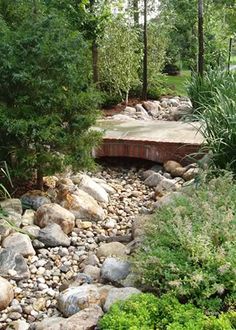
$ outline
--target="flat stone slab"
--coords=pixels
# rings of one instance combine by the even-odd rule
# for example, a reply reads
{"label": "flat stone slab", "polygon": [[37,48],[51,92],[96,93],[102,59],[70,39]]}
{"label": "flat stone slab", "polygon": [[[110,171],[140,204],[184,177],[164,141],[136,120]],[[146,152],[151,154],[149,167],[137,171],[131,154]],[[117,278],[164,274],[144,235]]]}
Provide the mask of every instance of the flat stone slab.
{"label": "flat stone slab", "polygon": [[191,144],[202,144],[204,140],[202,136],[198,131],[198,128],[201,126],[196,122],[192,123],[188,123],[173,121],[154,121],[132,120],[128,121],[108,120],[98,120],[95,130],[96,129],[104,132],[104,139],[136,140],[141,141],[168,142],[182,143]]}
{"label": "flat stone slab", "polygon": [[183,163],[189,163],[188,156],[198,153],[205,140],[199,131],[200,123],[188,123],[173,121],[152,121],[132,120],[128,121],[108,120],[99,120],[93,129],[103,132],[103,143],[101,147],[94,151],[94,156],[98,158],[101,157],[129,157],[145,159],[161,163],[163,163],[168,160],[175,160]]}

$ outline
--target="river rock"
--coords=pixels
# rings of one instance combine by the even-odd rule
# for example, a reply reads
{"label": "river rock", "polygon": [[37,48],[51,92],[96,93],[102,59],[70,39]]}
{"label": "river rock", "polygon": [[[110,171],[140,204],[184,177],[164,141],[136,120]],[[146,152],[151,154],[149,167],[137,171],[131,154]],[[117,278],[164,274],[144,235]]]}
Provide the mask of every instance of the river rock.
{"label": "river rock", "polygon": [[126,300],[132,296],[134,294],[139,294],[143,293],[139,290],[135,288],[131,287],[126,287],[124,288],[113,288],[109,291],[104,307],[104,311],[107,312],[114,303],[118,301],[122,301]]}
{"label": "river rock", "polygon": [[56,223],[57,224],[61,227],[65,234],[69,234],[73,229],[75,225],[75,216],[71,212],[59,205],[55,203],[51,203],[49,204],[45,204],[38,208],[38,209],[35,215],[35,224],[42,228],[52,223]]}
{"label": "river rock", "polygon": [[35,211],[31,209],[27,209],[27,211],[26,209],[22,217],[22,225],[25,226],[30,226],[34,224]]}
{"label": "river rock", "polygon": [[2,249],[0,252],[0,276],[4,277],[5,278],[9,278],[17,281],[20,280],[29,278],[30,274],[27,264],[23,256],[10,249]]}
{"label": "river rock", "polygon": [[95,221],[101,221],[104,219],[105,215],[104,211],[101,206],[99,206],[96,200],[88,194],[82,190],[78,189],[75,194],[67,193],[64,197],[64,199],[60,201],[61,206],[67,209],[72,213],[73,213],[76,219],[88,220]]}
{"label": "river rock", "polygon": [[104,183],[102,182],[98,184],[110,195],[116,193],[116,190],[112,187],[106,183]]}
{"label": "river rock", "polygon": [[140,119],[145,120],[150,120],[151,118],[148,113],[141,104],[138,104],[135,106],[136,110],[136,114]]}
{"label": "river rock", "polygon": [[199,168],[192,168],[188,169],[183,175],[183,179],[186,181],[189,181],[195,178],[199,173]]}
{"label": "river rock", "polygon": [[27,225],[29,226],[24,226],[22,229],[23,231],[31,237],[31,239],[33,238],[37,238],[40,230],[40,227],[39,227],[35,225]]}
{"label": "river rock", "polygon": [[113,242],[109,243],[105,243],[100,246],[97,251],[97,257],[101,258],[102,257],[107,257],[111,256],[120,257],[124,257],[126,254],[126,246],[119,242]]}
{"label": "river rock", "polygon": [[125,107],[127,108],[125,108],[123,113],[125,114],[123,115],[131,116],[131,117],[135,115],[136,113],[136,109],[132,107],[128,106]]}
{"label": "river rock", "polygon": [[79,185],[79,188],[87,193],[99,202],[106,203],[108,203],[109,199],[108,194],[104,188],[100,185],[94,181],[88,176],[87,175],[83,175]]}
{"label": "river rock", "polygon": [[176,181],[172,179],[170,179],[163,177],[163,179],[159,182],[155,188],[155,192],[161,195],[165,192],[175,191],[177,189],[177,185],[178,186]]}
{"label": "river rock", "polygon": [[186,170],[181,164],[175,161],[170,160],[164,163],[164,168],[166,172],[168,172],[173,176],[182,176],[183,174]]}
{"label": "river rock", "polygon": [[27,330],[31,327],[30,326],[26,321],[20,320],[16,320],[18,321],[14,321],[9,324],[8,325],[6,329],[7,330]]}
{"label": "river rock", "polygon": [[67,319],[59,317],[53,318],[48,318],[37,324],[35,330],[90,330],[95,329],[96,325],[97,325],[100,318],[103,314],[102,308],[96,305],[84,309],[75,314],[68,318]]}
{"label": "river rock", "polygon": [[55,223],[52,223],[40,230],[38,236],[38,240],[45,244],[46,247],[67,246],[66,247],[70,245],[70,241],[69,237],[65,234],[59,225]]}
{"label": "river rock", "polygon": [[86,265],[83,271],[84,273],[92,278],[92,280],[97,281],[99,280],[100,276],[100,268],[96,266],[88,265]]}
{"label": "river rock", "polygon": [[155,187],[162,181],[164,177],[160,174],[158,173],[154,173],[147,177],[147,178],[144,182],[144,184],[150,187]]}
{"label": "river rock", "polygon": [[8,248],[13,250],[13,251],[22,255],[26,257],[35,255],[35,251],[33,247],[30,239],[29,236],[21,233],[13,233],[7,237],[3,240],[2,245],[4,248]]}
{"label": "river rock", "polygon": [[130,268],[131,266],[129,262],[120,260],[119,259],[108,257],[104,262],[101,269],[101,279],[105,282],[109,282],[117,284],[119,284],[121,280],[123,280],[127,277],[130,272]]}
{"label": "river rock", "polygon": [[135,240],[142,240],[144,236],[146,228],[149,223],[151,219],[151,216],[149,215],[138,215],[134,220],[132,224],[132,238]]}
{"label": "river rock", "polygon": [[83,309],[87,308],[93,305],[97,305],[102,306],[101,296],[102,292],[102,287],[99,288],[97,285],[91,284],[85,284],[77,287],[70,287],[66,290],[60,293],[57,299],[57,306],[60,312],[66,317],[68,317],[78,312]]}
{"label": "river rock", "polygon": [[23,209],[22,211],[22,207],[21,200],[19,199],[5,199],[4,201],[0,201],[0,207],[5,211],[8,213],[16,213],[20,215],[22,215]]}
{"label": "river rock", "polygon": [[0,278],[0,311],[3,310],[10,304],[14,297],[13,287],[12,286],[5,278],[1,277]]}
{"label": "river rock", "polygon": [[153,208],[156,209],[158,209],[164,206],[169,205],[173,203],[175,203],[176,199],[183,196],[183,193],[179,192],[172,192],[168,194],[160,198],[159,198],[157,202],[153,204]]}
{"label": "river rock", "polygon": [[35,210],[36,210],[42,205],[51,203],[51,200],[47,197],[45,193],[39,190],[32,190],[34,191],[30,191],[25,194],[21,196],[21,202],[24,209],[28,209],[31,208]]}

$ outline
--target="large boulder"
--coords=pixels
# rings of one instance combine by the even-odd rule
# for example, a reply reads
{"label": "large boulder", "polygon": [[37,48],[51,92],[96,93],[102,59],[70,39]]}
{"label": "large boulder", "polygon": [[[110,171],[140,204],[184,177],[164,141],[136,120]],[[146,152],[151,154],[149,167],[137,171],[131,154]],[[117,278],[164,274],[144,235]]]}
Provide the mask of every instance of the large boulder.
{"label": "large boulder", "polygon": [[59,225],[55,223],[51,223],[53,224],[50,224],[39,231],[37,239],[43,243],[47,247],[66,246],[67,248],[70,244],[70,240],[69,237],[65,234]]}
{"label": "large boulder", "polygon": [[7,280],[2,277],[0,277],[0,311],[5,309],[10,304],[14,297],[13,287],[12,286]]}
{"label": "large boulder", "polygon": [[109,243],[105,243],[100,246],[97,251],[97,257],[101,258],[102,257],[108,257],[112,256],[119,257],[124,257],[126,254],[126,246],[123,244],[119,242],[111,242]]}
{"label": "large boulder", "polygon": [[20,280],[26,279],[30,277],[30,273],[26,262],[23,256],[10,249],[4,249],[0,250],[0,276],[4,277],[5,278],[9,278],[17,281]]}
{"label": "large boulder", "polygon": [[60,204],[63,207],[67,209],[72,213],[73,213],[76,219],[82,219],[96,221],[101,221],[105,218],[105,214],[104,211],[101,206],[99,206],[96,200],[87,193],[80,189],[74,192],[76,193],[71,193],[69,192],[61,199]]}
{"label": "large boulder", "polygon": [[42,205],[51,203],[51,201],[44,192],[43,192],[39,190],[32,190],[21,196],[21,199],[22,205],[24,209],[28,209],[32,208],[32,209],[36,210]]}
{"label": "large boulder", "polygon": [[84,309],[66,319],[61,317],[47,318],[41,322],[37,324],[35,330],[90,330],[95,329],[96,325],[97,325],[100,318],[103,314],[101,307],[95,305]]}
{"label": "large boulder", "polygon": [[131,287],[126,287],[124,288],[113,288],[109,291],[104,307],[104,311],[107,312],[114,303],[118,301],[122,301],[126,300],[132,296],[134,294],[139,294],[143,293],[139,290],[135,288]]}
{"label": "large boulder", "polygon": [[106,191],[103,187],[94,181],[88,176],[87,175],[83,175],[80,182],[79,187],[79,188],[87,193],[99,202],[108,203],[109,199],[108,193]]}
{"label": "large boulder", "polygon": [[111,288],[108,286],[100,286],[92,284],[86,284],[77,287],[75,286],[70,287],[58,295],[57,300],[57,306],[60,312],[66,317],[68,317],[86,308],[96,305],[102,306],[106,299],[108,292]]}
{"label": "large boulder", "polygon": [[101,279],[105,282],[110,282],[116,284],[120,284],[122,280],[123,280],[127,277],[130,272],[131,265],[128,261],[118,260],[120,259],[108,257],[104,262],[101,269]]}
{"label": "large boulder", "polygon": [[15,232],[17,233],[13,233],[7,237],[3,240],[2,245],[5,248],[7,248],[11,249],[15,252],[20,254],[26,257],[35,255],[35,251],[33,247],[30,239],[29,236],[21,233]]}
{"label": "large boulder", "polygon": [[54,223],[58,224],[61,227],[65,234],[69,234],[73,229],[75,225],[75,216],[71,212],[59,205],[55,203],[50,203],[52,204],[45,204],[38,208],[37,212],[35,214],[35,224],[42,228],[43,228],[48,225]]}

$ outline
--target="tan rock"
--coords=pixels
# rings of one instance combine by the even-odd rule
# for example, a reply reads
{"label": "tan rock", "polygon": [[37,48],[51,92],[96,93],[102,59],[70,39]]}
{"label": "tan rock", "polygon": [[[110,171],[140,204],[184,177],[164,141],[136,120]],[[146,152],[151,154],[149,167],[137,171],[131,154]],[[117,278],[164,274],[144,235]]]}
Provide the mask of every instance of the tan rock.
{"label": "tan rock", "polygon": [[186,172],[186,168],[185,168],[179,163],[175,161],[170,160],[165,163],[164,162],[164,167],[165,171],[169,172],[172,176],[176,177],[181,176],[182,178],[182,175]]}
{"label": "tan rock", "polygon": [[183,178],[185,181],[189,181],[193,179],[198,175],[200,170],[198,169],[200,168],[191,168],[185,172],[183,176]]}
{"label": "tan rock", "polygon": [[28,235],[27,235],[20,233],[16,232],[18,233],[14,233],[5,238],[2,243],[2,247],[7,248],[9,248],[17,253],[21,254],[21,255],[26,257],[31,256],[36,254],[31,242],[31,241]]}
{"label": "tan rock", "polygon": [[61,206],[73,213],[76,219],[96,221],[101,221],[104,219],[105,215],[104,211],[101,206],[99,206],[96,200],[88,194],[82,190],[78,189],[74,193],[70,193],[70,192],[64,194],[64,196],[60,195],[60,202]]}
{"label": "tan rock", "polygon": [[50,203],[52,204],[47,204],[43,205],[39,208],[35,214],[35,224],[42,228],[43,228],[48,225],[54,223],[58,224],[66,234],[70,233],[73,229],[75,225],[75,216],[71,212],[66,209],[55,203]]}
{"label": "tan rock", "polygon": [[105,243],[100,246],[97,251],[97,257],[101,258],[102,257],[108,257],[113,256],[118,257],[122,257],[126,256],[126,246],[123,244],[119,242],[112,242],[110,243]]}
{"label": "tan rock", "polygon": [[2,277],[0,277],[0,311],[3,310],[8,307],[9,303],[10,304],[14,297],[13,287],[12,286],[7,280]]}

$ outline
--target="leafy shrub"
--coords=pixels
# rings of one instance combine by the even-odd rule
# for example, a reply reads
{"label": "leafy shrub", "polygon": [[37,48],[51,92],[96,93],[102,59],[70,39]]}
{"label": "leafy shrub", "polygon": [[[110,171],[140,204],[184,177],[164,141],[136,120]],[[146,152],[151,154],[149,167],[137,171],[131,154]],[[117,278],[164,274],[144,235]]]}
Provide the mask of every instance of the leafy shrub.
{"label": "leafy shrub", "polygon": [[236,77],[234,73],[229,74],[225,71],[215,70],[211,70],[205,74],[203,78],[196,74],[193,74],[187,88],[188,94],[192,102],[195,109],[196,110],[200,111],[208,108],[208,106],[214,106],[218,101],[216,98],[216,94],[222,94],[235,101],[236,101],[236,96],[235,92],[236,88]]}
{"label": "leafy shrub", "polygon": [[139,295],[135,295],[125,301],[121,301],[114,304],[106,315],[101,320],[99,326],[101,330],[152,330],[156,329],[165,330],[220,330],[222,329],[227,330],[234,329],[236,318],[236,313],[234,312],[223,314],[218,318],[213,316],[207,317],[202,311],[191,304],[182,304],[175,298],[170,295],[165,295],[160,298],[158,298],[151,294],[143,294]]}
{"label": "leafy shrub", "polygon": [[233,179],[230,173],[212,180],[208,183],[204,183],[189,196],[184,196],[176,200],[174,204],[161,208],[153,219],[149,229],[146,234],[146,239],[134,258],[135,272],[137,272],[140,284],[149,289],[163,293],[171,291],[182,301],[191,302],[209,312],[217,312],[235,307],[236,301],[236,244],[235,240],[236,220],[236,187],[233,183]]}
{"label": "leafy shrub", "polygon": [[160,98],[161,96],[166,95],[171,93],[171,91],[167,84],[166,79],[164,75],[159,74],[154,77],[152,77],[148,83],[148,92],[147,90],[148,98],[151,99],[156,100]]}
{"label": "leafy shrub", "polygon": [[32,15],[32,7],[24,18],[13,28],[8,25],[8,21],[0,14],[0,134],[1,138],[0,157],[7,160],[10,167],[13,157],[15,161],[12,167],[18,176],[30,177],[37,169],[40,183],[43,174],[49,174],[60,170],[69,163],[79,167],[90,164],[91,159],[90,154],[91,150],[97,143],[97,133],[93,131],[87,131],[89,127],[95,123],[97,112],[97,104],[99,96],[90,87],[89,75],[91,70],[88,60],[90,50],[81,33],[72,30],[69,24],[63,16],[57,12],[49,12],[42,6],[36,16]]}
{"label": "leafy shrub", "polygon": [[102,94],[102,108],[104,109],[109,108],[118,104],[122,101],[121,96],[116,94],[112,94],[104,92]]}

